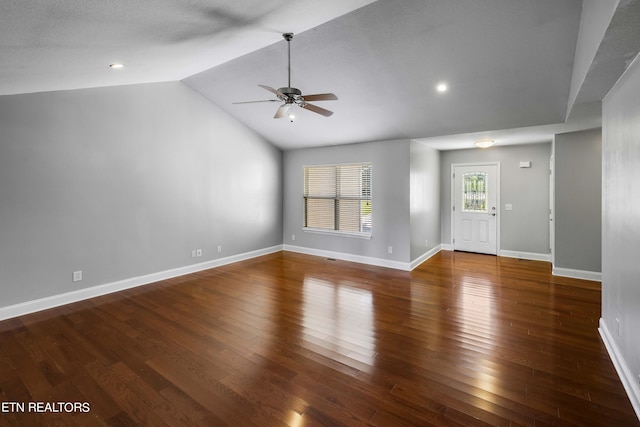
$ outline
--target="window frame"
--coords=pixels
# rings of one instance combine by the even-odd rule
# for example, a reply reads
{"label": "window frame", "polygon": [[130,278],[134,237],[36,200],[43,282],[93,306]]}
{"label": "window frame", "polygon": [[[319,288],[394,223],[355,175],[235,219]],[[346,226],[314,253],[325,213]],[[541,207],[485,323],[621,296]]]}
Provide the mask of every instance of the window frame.
{"label": "window frame", "polygon": [[[361,204],[364,201],[368,201],[372,207],[373,203],[373,167],[372,162],[352,162],[348,163],[319,164],[311,165],[303,165],[303,189],[302,193],[303,203],[302,222],[303,226],[302,229],[304,232],[328,235],[333,235],[365,239],[371,239],[373,228],[373,221],[370,221],[369,231],[353,231],[313,227],[307,227],[307,199],[328,199],[334,201],[334,223],[336,228],[338,225],[338,205],[340,200],[359,200]],[[339,184],[336,184],[335,193],[334,197],[320,196],[313,196],[306,194],[307,186],[307,168],[335,168],[336,174],[339,167],[348,167],[350,166],[369,167],[369,195],[360,197],[346,196],[341,197],[338,193]],[[360,210],[360,225],[362,225],[362,210]],[[360,183],[361,187],[363,183],[362,177]]]}

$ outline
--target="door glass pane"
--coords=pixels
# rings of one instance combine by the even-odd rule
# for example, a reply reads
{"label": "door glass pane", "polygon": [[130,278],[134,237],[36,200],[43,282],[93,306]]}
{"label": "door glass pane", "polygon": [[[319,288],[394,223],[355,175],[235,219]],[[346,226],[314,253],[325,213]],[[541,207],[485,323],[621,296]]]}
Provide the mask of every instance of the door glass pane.
{"label": "door glass pane", "polygon": [[464,174],[462,182],[463,188],[462,194],[463,196],[462,204],[464,212],[473,212],[488,213],[487,202],[487,187],[488,173],[482,172],[470,172]]}

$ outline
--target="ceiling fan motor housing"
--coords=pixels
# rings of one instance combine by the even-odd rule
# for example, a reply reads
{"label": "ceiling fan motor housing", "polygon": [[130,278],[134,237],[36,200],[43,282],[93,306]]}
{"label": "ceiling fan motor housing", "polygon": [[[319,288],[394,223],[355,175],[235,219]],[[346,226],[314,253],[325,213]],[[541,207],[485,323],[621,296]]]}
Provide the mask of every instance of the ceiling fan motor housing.
{"label": "ceiling fan motor housing", "polygon": [[302,98],[302,93],[299,89],[290,87],[283,87],[278,89],[279,90],[277,91],[286,96],[286,97],[287,98],[282,100],[289,103],[296,102]]}
{"label": "ceiling fan motor housing", "polygon": [[284,88],[279,88],[278,91],[285,95],[292,97],[296,95],[301,96],[302,92],[299,89],[290,87],[282,87]]}

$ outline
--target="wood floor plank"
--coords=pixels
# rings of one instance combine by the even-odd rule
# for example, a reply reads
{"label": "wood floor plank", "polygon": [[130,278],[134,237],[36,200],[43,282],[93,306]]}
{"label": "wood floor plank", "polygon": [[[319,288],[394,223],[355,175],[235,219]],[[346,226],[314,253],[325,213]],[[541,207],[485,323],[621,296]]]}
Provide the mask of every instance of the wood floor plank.
{"label": "wood floor plank", "polygon": [[0,322],[0,402],[87,402],[89,413],[7,411],[0,414],[1,426],[67,425],[72,426],[394,426],[640,426],[598,333],[601,301],[600,283],[552,276],[549,263],[456,252],[442,251],[411,272],[383,268],[286,252],[276,253]]}

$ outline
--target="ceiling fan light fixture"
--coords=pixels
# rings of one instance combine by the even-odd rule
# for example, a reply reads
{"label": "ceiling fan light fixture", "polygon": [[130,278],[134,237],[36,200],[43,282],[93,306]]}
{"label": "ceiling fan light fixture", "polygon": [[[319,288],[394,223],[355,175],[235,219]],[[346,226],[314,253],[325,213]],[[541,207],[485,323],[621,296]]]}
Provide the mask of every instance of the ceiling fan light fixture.
{"label": "ceiling fan light fixture", "polygon": [[292,113],[288,115],[288,117],[290,121],[291,122],[293,123],[296,117],[295,114]]}
{"label": "ceiling fan light fixture", "polygon": [[479,148],[487,148],[493,146],[495,143],[496,142],[492,139],[483,139],[474,142],[474,145]]}

